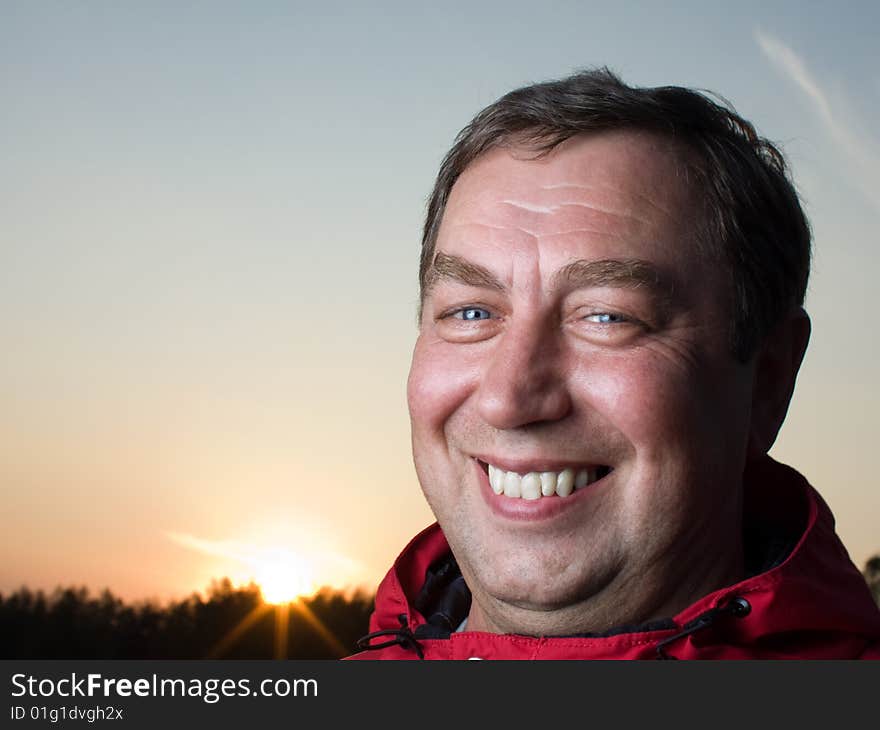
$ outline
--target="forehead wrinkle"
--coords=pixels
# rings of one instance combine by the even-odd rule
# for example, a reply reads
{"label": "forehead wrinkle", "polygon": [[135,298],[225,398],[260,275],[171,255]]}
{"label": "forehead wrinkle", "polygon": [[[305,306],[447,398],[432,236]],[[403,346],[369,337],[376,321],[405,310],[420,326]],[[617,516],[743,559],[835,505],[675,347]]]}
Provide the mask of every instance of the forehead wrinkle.
{"label": "forehead wrinkle", "polygon": [[602,230],[598,230],[594,228],[575,228],[571,229],[564,229],[556,231],[551,231],[540,233],[540,239],[551,239],[555,237],[572,235],[577,234],[587,234],[612,239],[623,240],[627,240],[628,236],[624,233]]}
{"label": "forehead wrinkle", "polygon": [[[572,183],[562,183],[558,184],[549,184],[539,186],[543,190],[581,190],[589,192],[608,190],[610,186],[587,185]],[[674,217],[672,211],[666,207],[659,204],[657,201],[647,194],[632,190],[627,190],[626,194],[670,217]]]}
{"label": "forehead wrinkle", "polygon": [[530,230],[519,225],[515,227],[509,226],[495,225],[487,223],[475,222],[460,223],[450,227],[450,230],[472,227],[484,228],[493,231],[501,231],[509,233],[520,233],[524,234],[530,238],[535,239],[541,235],[536,231]]}
{"label": "forehead wrinkle", "polygon": [[580,233],[616,239],[626,239],[626,233],[622,233],[599,229],[594,227],[585,227],[563,228],[559,230],[539,231],[531,229],[519,224],[515,227],[489,224],[489,223],[468,222],[460,223],[450,227],[449,230],[472,228],[479,228],[511,234],[519,234],[528,239],[529,244],[541,240],[560,236],[571,235]]}
{"label": "forehead wrinkle", "polygon": [[534,214],[542,215],[551,214],[569,208],[583,208],[594,213],[612,218],[618,218],[636,222],[644,226],[652,226],[652,222],[633,213],[602,206],[594,202],[588,203],[581,201],[562,201],[545,205],[505,199],[498,202]]}

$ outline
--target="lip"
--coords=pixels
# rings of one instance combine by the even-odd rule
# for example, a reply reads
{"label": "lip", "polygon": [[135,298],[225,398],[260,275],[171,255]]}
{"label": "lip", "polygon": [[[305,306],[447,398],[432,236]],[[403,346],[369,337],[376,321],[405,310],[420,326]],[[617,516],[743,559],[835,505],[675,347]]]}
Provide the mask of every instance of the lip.
{"label": "lip", "polygon": [[[508,498],[503,495],[496,495],[492,489],[486,473],[480,463],[484,459],[472,458],[472,464],[477,474],[481,496],[493,515],[505,520],[524,522],[541,522],[550,520],[569,512],[593,497],[604,484],[610,474],[595,482],[596,489],[591,485],[578,490],[566,497],[552,496],[529,500],[521,498]],[[553,471],[551,467],[544,471]]]}
{"label": "lip", "polygon": [[559,472],[567,468],[572,468],[576,471],[580,469],[604,466],[601,462],[586,462],[580,463],[569,461],[559,461],[540,459],[511,459],[503,457],[497,457],[490,455],[475,454],[471,457],[483,463],[489,464],[507,471],[515,472],[522,475],[532,472],[541,472],[550,471]]}

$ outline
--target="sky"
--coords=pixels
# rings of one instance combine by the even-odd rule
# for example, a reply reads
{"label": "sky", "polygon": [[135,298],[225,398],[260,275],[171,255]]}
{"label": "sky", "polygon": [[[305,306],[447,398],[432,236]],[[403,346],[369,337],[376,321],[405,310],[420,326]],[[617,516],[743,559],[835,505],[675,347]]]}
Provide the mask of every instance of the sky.
{"label": "sky", "polygon": [[168,600],[202,590],[222,575],[241,583],[293,564],[304,585],[375,586],[409,538],[432,521],[412,468],[404,384],[414,341],[420,230],[434,174],[456,134],[477,111],[514,87],[605,64],[633,85],[684,85],[717,92],[785,151],[813,229],[816,256],[807,303],[814,332],[786,423],[771,454],[804,472],[836,513],[838,530],[857,566],[880,551],[880,498],[872,455],[880,402],[875,278],[880,258],[875,231],[880,205],[880,142],[874,122],[880,111],[880,4],[868,2],[610,3],[578,2],[311,3],[299,2],[3,2],[0,6],[0,529],[0,592],[76,584],[136,599]]}

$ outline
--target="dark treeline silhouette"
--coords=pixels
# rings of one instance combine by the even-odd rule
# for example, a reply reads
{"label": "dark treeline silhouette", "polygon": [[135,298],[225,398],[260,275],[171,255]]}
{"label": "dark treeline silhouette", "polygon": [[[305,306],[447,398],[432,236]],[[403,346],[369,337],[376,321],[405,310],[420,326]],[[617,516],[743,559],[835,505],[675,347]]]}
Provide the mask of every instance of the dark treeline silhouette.
{"label": "dark treeline silhouette", "polygon": [[290,658],[295,659],[334,659],[355,652],[355,641],[366,633],[374,598],[358,592],[350,594],[326,588],[286,606],[277,607],[264,603],[257,585],[234,589],[228,578],[212,583],[204,600],[199,594],[162,606],[152,603],[127,604],[107,590],[93,597],[86,588],[59,588],[48,595],[23,588],[0,599],[0,658],[65,659],[196,659],[211,658],[250,659]]}
{"label": "dark treeline silhouette", "polygon": [[[284,608],[264,603],[257,585],[234,588],[227,578],[212,584],[205,600],[198,594],[162,607],[153,603],[127,604],[107,590],[92,597],[86,588],[59,588],[49,595],[23,588],[7,596],[0,595],[0,659],[193,659],[216,658],[245,659],[287,658],[296,659],[336,659],[355,652],[355,641],[367,632],[369,616],[373,607],[373,597],[357,592],[350,594],[325,588]],[[880,554],[866,561],[863,574],[876,602],[880,605]]]}

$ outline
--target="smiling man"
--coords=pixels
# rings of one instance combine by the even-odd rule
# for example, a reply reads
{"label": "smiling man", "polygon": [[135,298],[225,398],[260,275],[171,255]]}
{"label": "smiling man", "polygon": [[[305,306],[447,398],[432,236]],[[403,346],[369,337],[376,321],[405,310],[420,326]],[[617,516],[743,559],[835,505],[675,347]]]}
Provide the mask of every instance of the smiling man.
{"label": "smiling man", "polygon": [[444,161],[429,205],[422,250],[420,327],[408,384],[414,460],[420,484],[439,523],[413,539],[381,586],[362,658],[832,658],[879,656],[880,616],[863,580],[836,536],[828,507],[800,475],[766,456],[784,419],[811,331],[804,303],[810,257],[809,229],[779,152],[731,111],[686,88],[632,89],[604,69],[514,91],[484,110],[467,126]]}

